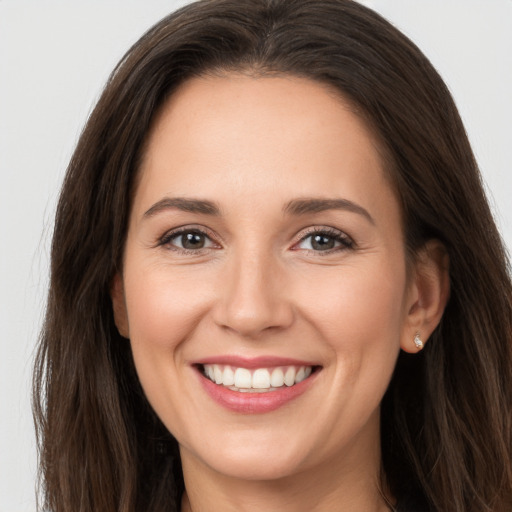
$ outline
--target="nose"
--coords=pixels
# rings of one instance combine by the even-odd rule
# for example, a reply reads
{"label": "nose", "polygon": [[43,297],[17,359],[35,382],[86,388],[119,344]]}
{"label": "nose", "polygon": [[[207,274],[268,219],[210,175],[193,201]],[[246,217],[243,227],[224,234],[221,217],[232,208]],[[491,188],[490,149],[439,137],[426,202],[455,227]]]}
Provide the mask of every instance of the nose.
{"label": "nose", "polygon": [[217,325],[247,338],[257,338],[265,332],[281,330],[287,328],[292,324],[294,315],[292,304],[288,299],[285,273],[276,260],[261,251],[250,256],[235,256],[231,262],[226,266],[218,295],[219,299],[214,310],[214,319]]}

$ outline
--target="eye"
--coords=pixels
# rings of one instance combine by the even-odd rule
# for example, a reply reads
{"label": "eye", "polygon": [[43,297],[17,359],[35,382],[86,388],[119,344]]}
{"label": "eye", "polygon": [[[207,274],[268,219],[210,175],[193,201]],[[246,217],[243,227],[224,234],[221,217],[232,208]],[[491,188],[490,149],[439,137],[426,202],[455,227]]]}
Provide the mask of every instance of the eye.
{"label": "eye", "polygon": [[171,232],[165,235],[160,241],[160,245],[167,246],[173,249],[188,251],[196,251],[207,248],[216,247],[216,245],[207,234],[197,229],[183,229],[183,230]]}
{"label": "eye", "polygon": [[354,245],[353,241],[347,235],[340,231],[331,228],[329,229],[322,229],[315,230],[302,237],[298,244],[294,247],[300,249],[318,252],[327,252],[352,248]]}

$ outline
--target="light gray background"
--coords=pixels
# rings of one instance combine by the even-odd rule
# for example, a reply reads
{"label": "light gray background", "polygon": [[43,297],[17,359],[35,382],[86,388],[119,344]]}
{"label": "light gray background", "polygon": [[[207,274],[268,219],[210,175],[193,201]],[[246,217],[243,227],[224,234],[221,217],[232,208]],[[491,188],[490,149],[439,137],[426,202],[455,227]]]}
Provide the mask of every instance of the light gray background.
{"label": "light gray background", "polygon": [[[34,512],[35,448],[30,407],[30,377],[34,348],[41,320],[47,284],[48,256],[54,207],[65,168],[81,129],[110,71],[128,47],[152,24],[185,1],[141,0],[96,0],[85,2],[37,0],[0,0],[0,376],[0,512]],[[458,104],[488,187],[496,217],[508,246],[512,248],[512,172],[512,0],[371,0],[362,2],[381,12],[420,46],[445,78]]]}

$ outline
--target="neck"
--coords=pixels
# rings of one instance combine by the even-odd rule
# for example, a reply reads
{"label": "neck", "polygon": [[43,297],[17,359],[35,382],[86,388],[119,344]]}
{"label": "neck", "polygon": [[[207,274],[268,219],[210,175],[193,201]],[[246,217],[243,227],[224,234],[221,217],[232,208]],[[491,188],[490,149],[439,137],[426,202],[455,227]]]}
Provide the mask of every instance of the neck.
{"label": "neck", "polygon": [[390,512],[390,508],[379,491],[376,482],[369,486],[360,484],[355,486],[340,485],[335,489],[330,489],[324,485],[316,486],[309,480],[302,487],[298,484],[299,478],[295,483],[291,484],[287,482],[251,482],[243,486],[238,485],[229,489],[223,489],[217,488],[215,493],[194,492],[194,487],[183,495],[181,512],[259,512],[263,510],[285,512],[295,512],[299,510],[307,510],[311,512],[337,512],[341,509],[345,512]]}

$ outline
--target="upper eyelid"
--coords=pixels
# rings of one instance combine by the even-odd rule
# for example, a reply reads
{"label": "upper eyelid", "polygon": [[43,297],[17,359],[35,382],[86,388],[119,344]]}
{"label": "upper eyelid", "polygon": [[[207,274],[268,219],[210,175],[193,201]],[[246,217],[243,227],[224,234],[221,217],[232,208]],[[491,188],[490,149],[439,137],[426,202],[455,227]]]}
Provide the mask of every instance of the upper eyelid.
{"label": "upper eyelid", "polygon": [[[167,243],[170,239],[183,233],[196,231],[208,237],[211,241],[220,245],[224,245],[224,242],[221,236],[217,233],[203,225],[197,224],[185,224],[168,230],[162,235],[158,237],[157,245],[161,245]],[[337,236],[353,243],[355,243],[353,238],[344,231],[340,229],[325,225],[316,225],[301,229],[293,238],[293,246],[310,236],[317,233],[324,233],[331,236]]]}
{"label": "upper eyelid", "polygon": [[[214,232],[204,226],[200,225],[189,224],[185,224],[168,230],[157,239],[155,246],[163,246],[170,243],[172,239],[184,233],[189,232],[196,232],[200,233],[205,236],[215,244],[222,245],[222,241],[218,235],[214,234]],[[202,249],[196,249],[195,252],[196,252]]]}
{"label": "upper eyelid", "polygon": [[168,230],[164,232],[164,234],[159,237],[161,239],[176,236],[183,233],[188,232],[198,232],[207,236],[210,238],[220,239],[219,235],[215,234],[212,230],[206,227],[201,225],[190,224],[186,224]]}
{"label": "upper eyelid", "polygon": [[313,235],[318,234],[325,234],[330,237],[337,239],[340,244],[340,246],[323,251],[318,251],[311,249],[302,249],[309,252],[313,252],[319,256],[327,256],[331,254],[339,252],[340,250],[353,249],[358,248],[353,238],[344,231],[328,226],[315,226],[306,229],[306,232],[303,231],[294,242],[290,250],[300,250],[297,246]]}
{"label": "upper eyelid", "polygon": [[304,229],[299,232],[299,233],[295,238],[296,242],[302,241],[309,236],[314,235],[312,234],[322,233],[333,236],[336,236],[350,240],[353,242],[353,238],[343,230],[329,226],[312,226]]}

